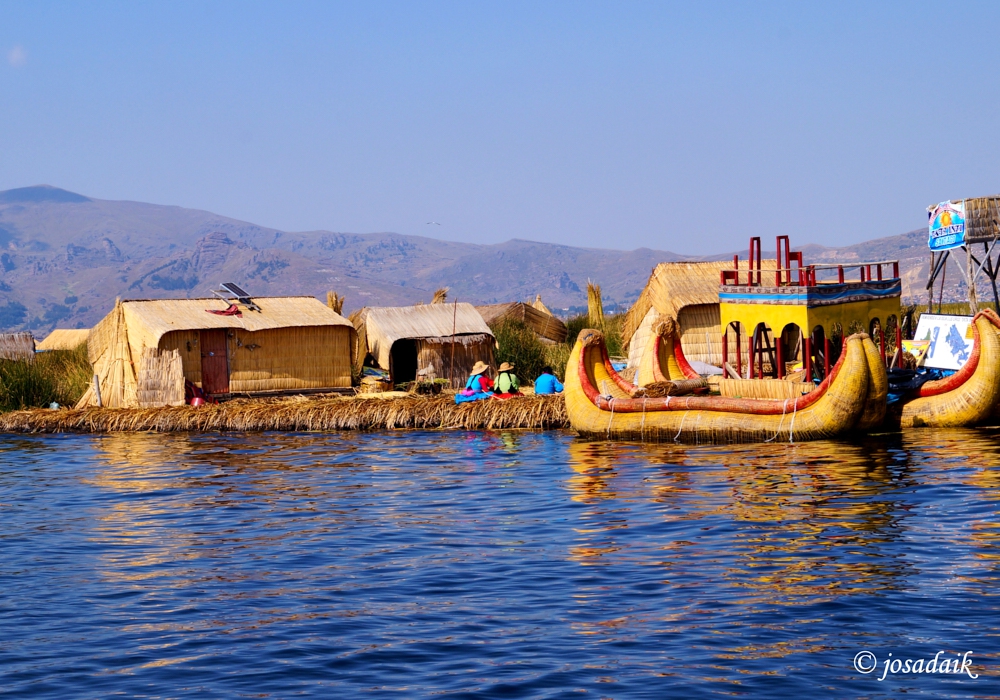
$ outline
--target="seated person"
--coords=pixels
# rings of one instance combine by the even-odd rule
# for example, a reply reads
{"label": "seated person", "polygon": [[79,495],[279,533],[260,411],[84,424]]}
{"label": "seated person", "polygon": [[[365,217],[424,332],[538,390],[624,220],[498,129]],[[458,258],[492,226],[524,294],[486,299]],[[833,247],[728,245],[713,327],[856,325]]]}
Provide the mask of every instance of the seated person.
{"label": "seated person", "polygon": [[540,395],[559,393],[563,391],[563,386],[554,375],[553,371],[551,367],[546,366],[542,369],[542,373],[535,381],[534,388],[535,394]]}
{"label": "seated person", "polygon": [[490,398],[493,394],[494,385],[493,381],[487,374],[490,367],[481,361],[477,361],[473,367],[472,372],[463,389],[455,395],[455,400],[456,404]]}
{"label": "seated person", "polygon": [[519,391],[519,381],[514,371],[514,367],[511,363],[505,362],[500,365],[497,378],[494,383],[494,398],[508,398],[521,395]]}

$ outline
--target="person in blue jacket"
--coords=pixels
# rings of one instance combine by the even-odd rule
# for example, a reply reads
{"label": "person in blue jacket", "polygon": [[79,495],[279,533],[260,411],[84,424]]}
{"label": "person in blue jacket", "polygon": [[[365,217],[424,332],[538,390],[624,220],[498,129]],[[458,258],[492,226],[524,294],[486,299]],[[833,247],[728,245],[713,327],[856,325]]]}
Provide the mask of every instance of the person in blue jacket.
{"label": "person in blue jacket", "polygon": [[494,384],[492,379],[488,376],[489,366],[481,361],[477,361],[473,367],[472,372],[463,389],[455,395],[455,400],[456,404],[492,398],[494,391]]}
{"label": "person in blue jacket", "polygon": [[535,394],[539,395],[559,393],[563,391],[563,386],[554,375],[551,367],[544,367],[540,376],[535,381],[534,389]]}

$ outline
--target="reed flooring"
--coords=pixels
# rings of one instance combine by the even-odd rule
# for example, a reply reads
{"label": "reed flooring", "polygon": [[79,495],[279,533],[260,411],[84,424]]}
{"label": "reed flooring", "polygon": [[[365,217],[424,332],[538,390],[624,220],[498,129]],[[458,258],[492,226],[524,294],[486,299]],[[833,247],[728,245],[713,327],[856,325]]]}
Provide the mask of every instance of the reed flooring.
{"label": "reed flooring", "polygon": [[497,430],[504,429],[562,429],[569,427],[563,395],[523,397],[506,400],[489,400],[455,405],[453,395],[415,396],[328,398],[295,397],[281,400],[239,400],[216,405],[138,408],[31,409],[0,414],[0,433],[100,433],[134,431],[172,432],[261,431],[317,431],[407,429]]}

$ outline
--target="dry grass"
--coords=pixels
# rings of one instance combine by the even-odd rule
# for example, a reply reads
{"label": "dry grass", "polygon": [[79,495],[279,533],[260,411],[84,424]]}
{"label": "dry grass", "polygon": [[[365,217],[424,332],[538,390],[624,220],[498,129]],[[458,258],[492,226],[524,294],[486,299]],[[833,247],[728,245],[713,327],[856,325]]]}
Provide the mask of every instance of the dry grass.
{"label": "dry grass", "polygon": [[455,405],[453,396],[449,394],[431,397],[369,398],[365,397],[308,399],[301,397],[276,401],[247,400],[197,407],[184,406],[138,409],[91,408],[67,410],[23,410],[0,414],[0,432],[17,433],[45,433],[68,432],[97,433],[129,431],[178,432],[197,431],[323,431],[401,429],[449,429],[472,430],[521,429],[560,429],[569,427],[564,400],[561,395],[518,398],[504,401],[492,400]]}

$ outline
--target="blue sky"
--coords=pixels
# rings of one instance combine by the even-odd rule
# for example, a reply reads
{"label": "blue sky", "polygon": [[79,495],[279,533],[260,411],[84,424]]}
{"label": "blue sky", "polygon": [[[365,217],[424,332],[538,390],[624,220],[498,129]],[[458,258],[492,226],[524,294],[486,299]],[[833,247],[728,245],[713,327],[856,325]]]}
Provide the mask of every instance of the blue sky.
{"label": "blue sky", "polygon": [[52,3],[0,2],[0,189],[47,183],[104,199],[127,199],[199,208],[285,230],[388,231],[478,242],[523,238],[585,246],[630,249],[644,246],[693,254],[743,249],[749,235],[791,234],[795,243],[841,245],[923,227],[928,203],[1000,192],[1000,69],[1000,4],[926,3],[353,3]]}

